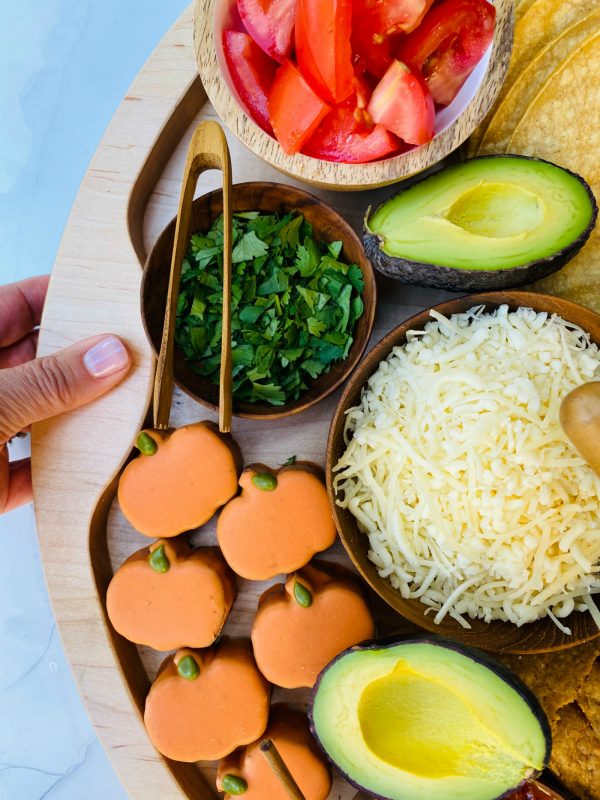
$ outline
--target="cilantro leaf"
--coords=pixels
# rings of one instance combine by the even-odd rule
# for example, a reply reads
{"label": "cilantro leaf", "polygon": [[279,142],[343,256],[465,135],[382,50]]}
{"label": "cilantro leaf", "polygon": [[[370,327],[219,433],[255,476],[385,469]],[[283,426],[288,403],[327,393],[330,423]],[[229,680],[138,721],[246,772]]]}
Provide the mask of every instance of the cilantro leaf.
{"label": "cilantro leaf", "polygon": [[[364,279],[360,268],[340,260],[342,249],[340,241],[328,244],[315,240],[311,226],[296,212],[282,215],[251,211],[233,214],[232,334],[232,369],[234,400],[252,403],[267,403],[277,406],[296,400],[312,381],[329,371],[333,365],[346,357],[353,343],[353,328],[365,310],[362,298]],[[176,344],[192,370],[218,384],[220,363],[223,241],[223,219],[221,214],[205,233],[196,233],[191,237],[184,262],[178,299],[175,338]]]}
{"label": "cilantro leaf", "polygon": [[235,264],[241,262],[246,261],[266,255],[268,251],[268,246],[261,240],[257,236],[255,231],[250,231],[245,233],[233,249],[232,254],[232,262]]}

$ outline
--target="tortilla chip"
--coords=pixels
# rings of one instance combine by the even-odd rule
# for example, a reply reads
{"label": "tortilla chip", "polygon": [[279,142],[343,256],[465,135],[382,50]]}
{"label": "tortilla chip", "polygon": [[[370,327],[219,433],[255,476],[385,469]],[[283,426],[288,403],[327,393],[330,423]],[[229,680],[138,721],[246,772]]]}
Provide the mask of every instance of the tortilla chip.
{"label": "tortilla chip", "polygon": [[[600,31],[578,49],[552,76],[530,106],[514,132],[508,145],[508,152],[540,157],[557,163],[584,176],[596,197],[600,197],[600,126],[597,121],[597,111],[600,105]],[[579,254],[560,271],[536,283],[533,290],[549,292],[583,304],[596,311],[600,311],[600,232],[597,228]]]}
{"label": "tortilla chip", "polygon": [[497,108],[508,92],[513,83],[517,80],[532,59],[547,45],[571,25],[584,19],[587,15],[600,7],[597,0],[536,0],[530,4],[526,4],[524,13],[516,13],[512,54],[508,71],[495,103],[469,141],[468,154],[474,155]]}
{"label": "tortilla chip", "polygon": [[578,698],[578,702],[581,708],[592,728],[596,736],[600,737],[600,662],[596,661],[586,679]]}
{"label": "tortilla chip", "polygon": [[600,9],[568,28],[557,38],[544,47],[537,57],[533,59],[514,83],[496,110],[479,145],[478,154],[499,153],[505,152],[515,129],[538,93],[544,91],[544,85],[551,80],[556,68],[566,61],[571,55],[591,37],[600,31]]}
{"label": "tortilla chip", "polygon": [[573,703],[562,709],[554,735],[550,767],[562,781],[568,789],[575,793],[581,800],[600,800],[600,740],[594,733],[590,725],[577,705]]}
{"label": "tortilla chip", "polygon": [[515,12],[514,10],[515,18],[515,23],[526,13],[536,0],[516,0],[515,5]]}
{"label": "tortilla chip", "polygon": [[560,651],[542,654],[526,655],[501,655],[500,660],[520,678],[536,696],[552,725],[556,722],[560,709],[576,700],[586,678],[590,672],[593,664],[600,651],[600,639],[586,644]]}

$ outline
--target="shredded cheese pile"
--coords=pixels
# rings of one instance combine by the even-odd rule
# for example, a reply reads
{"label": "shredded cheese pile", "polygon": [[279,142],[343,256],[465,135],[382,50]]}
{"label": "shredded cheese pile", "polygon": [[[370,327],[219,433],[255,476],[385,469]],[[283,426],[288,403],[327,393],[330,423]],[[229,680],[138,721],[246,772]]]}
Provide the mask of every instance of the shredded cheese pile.
{"label": "shredded cheese pile", "polygon": [[406,598],[419,598],[440,623],[447,613],[468,629],[468,619],[503,620],[520,625],[548,615],[566,634],[571,631],[560,621],[574,610],[590,612],[600,628],[600,614],[590,595],[600,592],[600,480],[571,446],[559,423],[560,401],[572,388],[600,376],[600,353],[584,331],[560,318],[523,307],[512,313],[504,306],[489,314],[481,307],[447,318],[435,312],[423,331],[409,331],[406,344],[395,349],[371,377],[358,405],[348,411],[345,429],[346,450],[334,470],[338,505],[348,508],[370,540],[369,556],[379,571]]}

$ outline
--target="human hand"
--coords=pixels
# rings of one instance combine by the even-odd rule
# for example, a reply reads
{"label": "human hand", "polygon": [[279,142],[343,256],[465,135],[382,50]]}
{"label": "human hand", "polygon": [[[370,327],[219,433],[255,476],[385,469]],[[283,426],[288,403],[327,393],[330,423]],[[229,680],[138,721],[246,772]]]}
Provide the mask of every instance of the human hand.
{"label": "human hand", "polygon": [[101,396],[121,381],[131,367],[131,358],[126,348],[118,338],[112,335],[101,335],[88,338],[50,356],[36,359],[37,333],[50,276],[42,276],[0,287],[0,515],[32,499],[30,459],[9,462],[7,443],[14,436],[36,422],[76,408]]}

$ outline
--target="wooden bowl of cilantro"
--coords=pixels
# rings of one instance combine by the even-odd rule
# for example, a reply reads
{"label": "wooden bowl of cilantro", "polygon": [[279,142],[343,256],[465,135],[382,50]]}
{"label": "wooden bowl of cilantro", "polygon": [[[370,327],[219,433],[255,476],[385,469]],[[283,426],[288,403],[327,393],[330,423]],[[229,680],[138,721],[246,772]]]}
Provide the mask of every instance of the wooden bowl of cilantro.
{"label": "wooden bowl of cilantro", "polygon": [[[233,220],[232,350],[234,415],[249,418],[277,418],[305,410],[333,392],[351,374],[367,346],[374,320],[376,296],[374,272],[355,231],[338,213],[312,195],[289,185],[253,182],[233,186]],[[208,407],[217,407],[221,333],[222,195],[219,189],[193,201],[190,242],[182,268],[175,337],[174,379],[184,392]],[[141,294],[142,316],[148,338],[156,354],[160,347],[175,220],[160,235],[145,264]]]}

